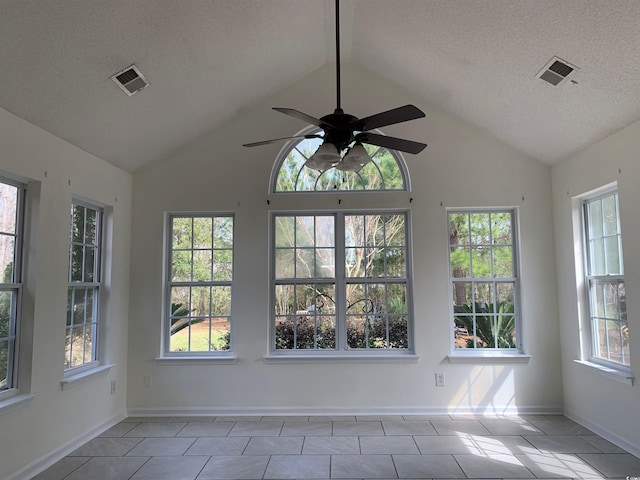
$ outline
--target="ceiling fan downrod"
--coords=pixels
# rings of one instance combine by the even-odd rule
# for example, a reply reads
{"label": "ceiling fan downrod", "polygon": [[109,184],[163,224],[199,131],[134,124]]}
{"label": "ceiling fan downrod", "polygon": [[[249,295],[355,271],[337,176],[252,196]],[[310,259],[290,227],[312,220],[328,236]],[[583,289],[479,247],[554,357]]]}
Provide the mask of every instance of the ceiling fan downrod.
{"label": "ceiling fan downrod", "polygon": [[337,104],[336,108],[335,113],[343,113],[341,106],[341,93],[340,70],[340,32],[339,9],[339,0],[335,0],[335,9],[336,29],[335,27],[336,35],[336,88]]}

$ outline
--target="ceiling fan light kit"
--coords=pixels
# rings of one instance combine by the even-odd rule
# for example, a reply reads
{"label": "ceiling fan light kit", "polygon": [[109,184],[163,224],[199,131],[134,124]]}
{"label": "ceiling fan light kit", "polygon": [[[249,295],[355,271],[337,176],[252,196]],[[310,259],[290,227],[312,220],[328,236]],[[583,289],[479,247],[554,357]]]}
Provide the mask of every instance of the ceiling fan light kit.
{"label": "ceiling fan light kit", "polygon": [[345,113],[340,106],[341,92],[340,73],[339,0],[335,0],[336,31],[336,84],[337,106],[333,113],[319,119],[294,109],[273,107],[276,111],[319,127],[325,134],[321,136],[315,134],[281,138],[245,144],[246,148],[301,138],[323,138],[323,142],[317,150],[306,162],[305,166],[315,170],[324,171],[334,167],[342,171],[358,171],[371,160],[362,143],[414,154],[420,153],[427,145],[423,143],[371,133],[371,130],[424,117],[425,113],[413,105],[407,105],[383,112],[361,119]]}

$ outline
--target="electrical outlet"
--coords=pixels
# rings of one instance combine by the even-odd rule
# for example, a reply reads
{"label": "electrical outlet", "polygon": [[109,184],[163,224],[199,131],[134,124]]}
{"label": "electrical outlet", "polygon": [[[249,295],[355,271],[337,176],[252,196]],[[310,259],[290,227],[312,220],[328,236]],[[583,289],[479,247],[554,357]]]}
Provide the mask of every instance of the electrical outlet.
{"label": "electrical outlet", "polygon": [[441,387],[445,386],[445,377],[444,373],[440,372],[436,372],[438,373],[435,373],[435,382],[437,387]]}
{"label": "electrical outlet", "polygon": [[143,378],[143,387],[146,388],[151,388],[152,384],[152,376],[150,375],[145,375]]}
{"label": "electrical outlet", "polygon": [[116,380],[111,380],[110,389],[110,393],[111,395],[115,395],[116,391]]}

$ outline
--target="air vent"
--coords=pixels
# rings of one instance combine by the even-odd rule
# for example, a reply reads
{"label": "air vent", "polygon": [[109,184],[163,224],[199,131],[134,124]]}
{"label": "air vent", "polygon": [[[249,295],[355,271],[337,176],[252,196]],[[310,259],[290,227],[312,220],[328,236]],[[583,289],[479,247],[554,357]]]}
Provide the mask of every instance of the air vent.
{"label": "air vent", "polygon": [[149,84],[145,77],[135,65],[132,65],[110,77],[128,96],[131,96],[148,86]]}
{"label": "air vent", "polygon": [[536,76],[541,79],[555,86],[558,86],[565,82],[574,74],[577,69],[578,68],[557,57],[553,57]]}

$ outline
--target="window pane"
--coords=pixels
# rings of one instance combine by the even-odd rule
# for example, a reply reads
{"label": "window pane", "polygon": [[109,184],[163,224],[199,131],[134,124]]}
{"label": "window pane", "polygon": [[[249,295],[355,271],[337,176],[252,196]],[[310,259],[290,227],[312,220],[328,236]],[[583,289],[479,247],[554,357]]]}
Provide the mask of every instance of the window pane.
{"label": "window pane", "polygon": [[195,217],[193,220],[193,248],[204,249],[209,249],[213,247],[212,239],[213,231],[213,219],[209,217]]}
{"label": "window pane", "polygon": [[193,250],[193,281],[197,282],[201,281],[208,282],[212,280],[212,250]]}
{"label": "window pane", "polygon": [[285,249],[279,248],[275,250],[275,276],[277,279],[290,278],[294,277],[294,262],[295,258],[294,255],[295,249]]}
{"label": "window pane", "polygon": [[219,249],[233,249],[233,217],[216,217],[213,219],[214,225],[214,232],[213,247]]}
{"label": "window pane", "polygon": [[591,250],[590,251],[590,275],[606,275],[604,248],[604,241],[601,237],[590,241]]}
{"label": "window pane", "polygon": [[11,353],[10,345],[8,339],[2,339],[0,336],[0,392],[11,387],[7,386],[10,384],[8,377],[9,369],[9,364]]}
{"label": "window pane", "polygon": [[404,215],[386,215],[385,230],[386,238],[384,243],[388,246],[405,246],[405,219]]}
{"label": "window pane", "polygon": [[172,234],[172,245],[173,249],[192,249],[192,218],[179,218],[179,217],[172,220],[173,225]]}
{"label": "window pane", "polygon": [[84,243],[91,245],[97,245],[97,219],[97,211],[90,208],[84,207],[86,213],[85,234]]}
{"label": "window pane", "polygon": [[606,274],[618,274],[622,273],[619,251],[619,238],[620,237],[616,236],[604,238],[604,248],[606,260]]}
{"label": "window pane", "polygon": [[492,236],[493,244],[513,244],[512,237],[511,213],[505,212],[491,213],[492,227]]}
{"label": "window pane", "polygon": [[83,243],[85,236],[84,228],[85,222],[85,208],[81,206],[77,205],[72,205],[72,242]]}
{"label": "window pane", "polygon": [[305,217],[299,216],[295,217],[296,223],[296,246],[301,247],[313,247],[315,244],[314,231],[315,233],[314,222],[314,217],[309,216]]}
{"label": "window pane", "polygon": [[367,264],[368,269],[365,276],[372,277],[383,277],[385,273],[385,248],[367,248]]}
{"label": "window pane", "polygon": [[365,248],[360,247],[358,248],[349,248],[345,249],[345,273],[347,278],[357,278],[366,276],[367,272],[367,257],[365,254]]}
{"label": "window pane", "polygon": [[602,237],[603,233],[602,205],[600,200],[596,200],[588,203],[588,212],[589,238],[598,238]]}
{"label": "window pane", "polygon": [[213,280],[218,281],[231,281],[233,276],[233,250],[214,250]]}
{"label": "window pane", "polygon": [[334,247],[335,245],[334,217],[326,216],[321,216],[316,218],[316,247]]}
{"label": "window pane", "polygon": [[408,341],[408,320],[407,316],[396,316],[394,315],[389,317],[389,323],[388,327],[389,331],[389,348],[409,348]]}
{"label": "window pane", "polygon": [[83,324],[85,321],[85,289],[75,289],[74,301],[73,312],[73,325]]}
{"label": "window pane", "polygon": [[213,318],[211,326],[211,350],[222,351],[226,351],[230,350],[230,321],[226,318]]}
{"label": "window pane", "polygon": [[15,240],[13,236],[11,236],[0,234],[0,283],[13,283],[14,273]]}
{"label": "window pane", "polygon": [[618,230],[617,225],[618,224],[617,219],[616,195],[611,195],[602,199],[603,235],[612,235],[616,234]]}
{"label": "window pane", "polygon": [[84,248],[80,245],[74,245],[71,250],[71,258],[70,277],[70,281],[76,281],[80,282],[83,281],[83,268],[84,256],[83,258]]}
{"label": "window pane", "polygon": [[451,249],[450,257],[451,269],[451,276],[455,278],[468,278],[471,276],[470,271],[470,249],[467,247],[457,247]]}
{"label": "window pane", "polygon": [[336,320],[335,316],[319,316],[317,319],[317,348],[322,349],[336,349]]}
{"label": "window pane", "polygon": [[407,289],[405,284],[392,284],[387,286],[387,296],[386,305],[384,305],[384,312],[391,314],[405,314],[408,312],[407,307]]}
{"label": "window pane", "polygon": [[175,282],[180,281],[191,281],[191,251],[189,250],[172,251],[172,273],[171,280]]}
{"label": "window pane", "polygon": [[286,315],[295,314],[293,307],[294,301],[294,285],[275,285],[275,312],[276,316],[282,316]]}
{"label": "window pane", "polygon": [[210,287],[191,287],[191,301],[190,316],[197,317],[206,317],[210,315],[211,309],[211,292]]}
{"label": "window pane", "polygon": [[320,248],[316,250],[316,278],[333,278],[335,275],[335,249],[331,248]]}
{"label": "window pane", "polygon": [[513,277],[513,252],[511,246],[506,246],[502,247],[493,247],[493,276],[498,278]]}
{"label": "window pane", "polygon": [[96,247],[85,247],[84,270],[84,282],[93,282],[96,280],[95,275],[95,263]]}
{"label": "window pane", "polygon": [[386,276],[389,277],[406,277],[406,267],[405,248],[388,248],[386,251],[386,269],[387,267]]}
{"label": "window pane", "polygon": [[281,316],[275,316],[275,349],[294,349],[294,341],[295,317]]}
{"label": "window pane", "polygon": [[365,324],[368,319],[364,316],[348,316],[346,321],[347,323],[347,346],[349,349],[366,348],[366,341]]}
{"label": "window pane", "polygon": [[365,242],[364,237],[364,216],[360,215],[348,215],[344,217],[345,219],[345,246],[350,247],[355,247],[364,246]]}
{"label": "window pane", "polygon": [[490,245],[490,220],[489,222],[490,214],[486,213],[475,213],[470,215],[470,232],[471,244],[476,245]]}
{"label": "window pane", "polygon": [[275,245],[277,248],[284,247],[295,247],[295,217],[283,216],[278,216],[275,220]]}
{"label": "window pane", "polygon": [[16,186],[15,186],[0,182],[0,233],[16,234],[16,220],[19,190]]}
{"label": "window pane", "polygon": [[231,286],[216,286],[212,288],[212,292],[211,296],[212,300],[212,314],[215,316],[227,316],[227,317],[231,315]]}
{"label": "window pane", "polygon": [[473,278],[488,278],[492,276],[491,263],[491,249],[486,247],[474,247],[471,251]]}
{"label": "window pane", "polygon": [[464,213],[449,213],[449,229],[450,245],[469,245],[470,243],[468,219],[468,214]]}
{"label": "window pane", "polygon": [[296,249],[296,278],[314,278],[315,268],[315,252],[313,248],[305,248],[303,249]]}

